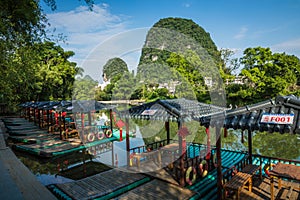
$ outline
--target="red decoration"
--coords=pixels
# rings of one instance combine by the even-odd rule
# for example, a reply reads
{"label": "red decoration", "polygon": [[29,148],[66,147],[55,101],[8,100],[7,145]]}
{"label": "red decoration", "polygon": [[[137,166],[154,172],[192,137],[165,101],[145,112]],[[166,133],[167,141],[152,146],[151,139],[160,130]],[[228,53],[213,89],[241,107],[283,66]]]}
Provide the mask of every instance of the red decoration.
{"label": "red decoration", "polygon": [[122,128],[125,124],[122,120],[118,120],[118,123],[117,121],[116,125],[118,128]]}
{"label": "red decoration", "polygon": [[179,131],[178,134],[180,136],[185,137],[190,134],[189,133],[189,132],[186,126],[182,126]]}
{"label": "red decoration", "polygon": [[122,128],[119,129],[120,137],[120,141],[122,141],[123,140],[122,135]]}
{"label": "red decoration", "polygon": [[207,147],[206,160],[209,160],[211,156],[211,149],[210,138],[210,134],[208,126],[206,129],[207,139]]}

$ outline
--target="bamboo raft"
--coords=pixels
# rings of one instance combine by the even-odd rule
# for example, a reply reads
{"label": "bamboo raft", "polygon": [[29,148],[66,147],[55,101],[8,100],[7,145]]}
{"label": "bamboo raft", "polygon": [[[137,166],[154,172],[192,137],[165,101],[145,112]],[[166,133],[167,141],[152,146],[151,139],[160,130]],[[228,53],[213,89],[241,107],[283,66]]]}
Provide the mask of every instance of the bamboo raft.
{"label": "bamboo raft", "polygon": [[[14,144],[13,147],[14,149],[30,153],[30,154],[37,155],[43,157],[52,157],[60,155],[62,155],[70,153],[77,151],[88,149],[98,150],[97,153],[103,153],[108,151],[111,150],[111,142],[117,139],[113,137],[110,138],[107,138],[89,143],[84,144],[79,140],[70,140],[66,141],[62,140],[47,140],[43,142],[39,143],[29,144]],[[104,147],[100,149],[99,149],[98,146]]]}
{"label": "bamboo raft", "polygon": [[49,186],[49,189],[53,191],[56,195],[65,197],[65,199],[100,199],[98,200],[111,199],[115,198],[120,195],[122,195],[117,199],[134,199],[138,196],[139,199],[154,199],[172,199],[176,198],[181,199],[186,199],[194,195],[194,192],[188,189],[182,188],[178,186],[156,179],[150,177],[139,173],[130,173],[122,171],[118,169],[112,169],[90,177],[74,182],[67,183],[61,184],[57,184]]}

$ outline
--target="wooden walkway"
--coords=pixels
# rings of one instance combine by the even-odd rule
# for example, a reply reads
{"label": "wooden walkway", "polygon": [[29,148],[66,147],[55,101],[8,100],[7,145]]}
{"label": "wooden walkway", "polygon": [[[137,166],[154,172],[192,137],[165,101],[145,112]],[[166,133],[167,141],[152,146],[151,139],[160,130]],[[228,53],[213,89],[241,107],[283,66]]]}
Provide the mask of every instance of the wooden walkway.
{"label": "wooden walkway", "polygon": [[[151,180],[144,175],[137,173],[130,173],[122,171],[118,169],[113,169],[76,181],[67,183],[57,184],[55,186],[66,194],[73,199],[78,199],[82,200],[87,199],[92,199],[97,197],[101,197],[105,199],[109,199],[110,195],[117,194],[119,190],[123,194],[122,188],[126,188],[126,190],[130,189],[130,185],[134,185],[140,182],[145,182]],[[105,197],[109,195],[109,197]]]}
{"label": "wooden walkway", "polygon": [[57,196],[64,194],[70,198],[75,199],[93,199],[95,198],[99,200],[110,199],[146,199],[144,200],[153,199],[188,199],[194,195],[194,192],[190,190],[149,176],[139,173],[133,173],[126,171],[127,172],[117,169],[112,169],[93,176],[82,179],[77,181],[66,183],[51,185],[50,189],[56,191],[60,190],[62,192],[57,192]]}
{"label": "wooden walkway", "polygon": [[115,198],[115,200],[141,200],[170,199],[174,200],[178,199],[179,200],[188,199],[194,195],[194,192],[188,189],[184,188],[168,183],[155,179],[124,194]]}
{"label": "wooden walkway", "polygon": [[2,172],[0,175],[1,179],[0,194],[1,199],[23,199],[27,200],[38,199],[43,199],[48,200],[57,199],[51,192],[36,179],[35,175],[31,173],[29,169],[17,158],[10,148],[7,147],[5,142],[4,131],[3,129],[4,127],[3,123],[0,120],[0,171]]}

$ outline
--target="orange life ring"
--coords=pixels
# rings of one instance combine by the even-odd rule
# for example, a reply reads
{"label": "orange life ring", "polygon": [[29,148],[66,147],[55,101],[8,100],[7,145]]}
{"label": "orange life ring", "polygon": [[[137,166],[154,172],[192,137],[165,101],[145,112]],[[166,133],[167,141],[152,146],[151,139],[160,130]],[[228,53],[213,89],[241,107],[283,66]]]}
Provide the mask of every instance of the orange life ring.
{"label": "orange life ring", "polygon": [[[186,173],[185,180],[187,184],[192,185],[196,180],[197,176],[197,172],[195,168],[195,167],[190,166],[186,171]],[[190,179],[191,173],[193,173],[192,175],[192,179],[191,177]]]}
{"label": "orange life ring", "polygon": [[129,159],[129,166],[133,166],[133,162],[134,156],[136,153],[134,152],[130,154]]}
{"label": "orange life ring", "polygon": [[112,137],[112,132],[109,128],[105,133],[106,137],[108,138]]}
{"label": "orange life ring", "polygon": [[98,132],[97,135],[98,140],[102,140],[105,136],[105,134],[101,131],[102,132]]}
{"label": "orange life ring", "polygon": [[216,168],[217,168],[218,164],[217,166],[217,153],[215,152],[212,159],[213,159],[213,163]]}
{"label": "orange life ring", "polygon": [[208,172],[206,168],[207,163],[206,160],[202,160],[200,164],[199,163],[199,168],[200,176],[205,177],[208,173]]}
{"label": "orange life ring", "polygon": [[270,178],[270,175],[269,170],[275,166],[275,164],[273,163],[269,164],[268,166],[268,164],[264,166],[264,170],[265,174],[267,174]]}
{"label": "orange life ring", "polygon": [[237,174],[238,172],[237,168],[234,166],[232,168],[233,170],[231,174],[231,176],[233,176]]}
{"label": "orange life ring", "polygon": [[95,139],[95,134],[94,133],[90,133],[87,135],[87,139],[89,142],[93,142]]}

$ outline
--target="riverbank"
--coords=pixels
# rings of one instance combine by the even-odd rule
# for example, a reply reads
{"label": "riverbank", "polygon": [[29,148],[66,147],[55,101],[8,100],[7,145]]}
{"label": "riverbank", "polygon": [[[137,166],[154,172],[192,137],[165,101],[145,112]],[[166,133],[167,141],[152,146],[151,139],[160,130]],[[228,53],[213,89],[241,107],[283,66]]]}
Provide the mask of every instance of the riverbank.
{"label": "riverbank", "polygon": [[41,199],[48,200],[57,199],[50,191],[37,180],[35,175],[31,173],[29,169],[17,158],[10,148],[6,146],[5,139],[6,136],[5,133],[4,125],[0,118],[0,174],[1,179],[0,186],[0,199],[8,199],[13,200],[26,199],[30,200],[37,199]]}

